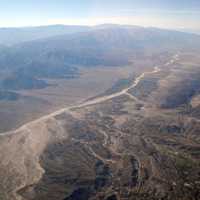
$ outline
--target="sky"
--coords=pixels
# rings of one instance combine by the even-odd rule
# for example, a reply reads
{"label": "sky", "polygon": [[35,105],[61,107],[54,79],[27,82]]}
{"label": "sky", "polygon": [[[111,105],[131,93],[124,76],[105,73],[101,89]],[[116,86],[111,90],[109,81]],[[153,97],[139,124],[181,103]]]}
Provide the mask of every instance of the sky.
{"label": "sky", "polygon": [[200,30],[200,0],[0,0],[0,27],[11,27],[32,26],[56,24],[81,25],[92,25],[109,23],[137,25],[144,26],[151,26],[164,28]]}

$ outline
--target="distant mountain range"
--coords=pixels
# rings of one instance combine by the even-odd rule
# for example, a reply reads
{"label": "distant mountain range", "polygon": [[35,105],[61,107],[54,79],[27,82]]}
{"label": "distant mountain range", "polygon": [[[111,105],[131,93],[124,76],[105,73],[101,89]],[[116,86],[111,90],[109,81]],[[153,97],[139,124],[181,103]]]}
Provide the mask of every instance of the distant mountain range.
{"label": "distant mountain range", "polygon": [[[67,25],[52,25],[32,27],[6,28],[0,28],[0,45],[7,46],[9,46],[17,44],[24,42],[32,41],[45,38],[63,35],[78,33],[85,32],[93,30],[105,29],[120,28],[139,29],[143,28],[142,27],[130,25],[126,25],[108,24],[100,24],[102,25],[92,26],[87,26]],[[188,33],[200,34],[200,30],[184,29],[176,29],[179,31]],[[145,28],[148,29],[152,29],[150,28]]]}
{"label": "distant mountain range", "polygon": [[21,43],[21,42],[25,42],[34,40],[41,39],[58,35],[66,34],[70,34],[80,32],[86,31],[91,28],[87,26],[74,26],[56,25],[53,25],[49,26],[44,26],[32,27],[12,28],[0,28],[0,44],[3,45],[8,46]]}

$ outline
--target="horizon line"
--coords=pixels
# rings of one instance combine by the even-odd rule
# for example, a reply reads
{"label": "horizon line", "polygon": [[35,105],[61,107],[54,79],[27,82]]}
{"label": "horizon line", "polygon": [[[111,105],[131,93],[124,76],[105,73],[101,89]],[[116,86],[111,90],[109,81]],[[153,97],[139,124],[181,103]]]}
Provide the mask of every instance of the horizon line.
{"label": "horizon line", "polygon": [[53,24],[53,23],[51,24],[42,24],[34,25],[16,26],[0,26],[0,29],[18,29],[38,28],[42,27],[59,26],[70,26],[91,27],[106,26],[106,25],[115,26],[130,26],[134,27],[149,28],[154,28],[168,30],[184,32],[186,32],[200,35],[200,29],[195,29],[184,27],[171,28],[169,27],[153,26],[149,26],[133,24],[113,23],[107,23],[89,24],[71,24],[57,23]]}

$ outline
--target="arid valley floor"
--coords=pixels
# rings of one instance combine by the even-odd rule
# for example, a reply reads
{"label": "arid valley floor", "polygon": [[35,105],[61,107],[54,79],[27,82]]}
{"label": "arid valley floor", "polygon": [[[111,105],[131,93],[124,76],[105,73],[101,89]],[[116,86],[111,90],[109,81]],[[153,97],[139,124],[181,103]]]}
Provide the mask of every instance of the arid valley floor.
{"label": "arid valley floor", "polygon": [[115,85],[110,89],[93,98],[88,99],[79,104],[70,106],[25,124],[17,129],[0,134],[0,199],[5,200],[122,200],[200,200],[200,194],[200,90],[200,56],[196,53],[177,52],[162,59],[154,65],[137,72],[134,77],[130,77],[128,85]]}

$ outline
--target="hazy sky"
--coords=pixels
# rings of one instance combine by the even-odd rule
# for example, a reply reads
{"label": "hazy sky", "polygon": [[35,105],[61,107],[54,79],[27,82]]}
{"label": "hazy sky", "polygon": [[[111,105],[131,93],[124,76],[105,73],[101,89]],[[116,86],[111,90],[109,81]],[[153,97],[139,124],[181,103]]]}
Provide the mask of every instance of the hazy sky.
{"label": "hazy sky", "polygon": [[200,29],[200,0],[0,0],[0,27],[21,26],[47,25],[50,24],[70,24],[91,25],[107,23],[132,24],[146,26],[154,26],[168,28],[181,28]]}

